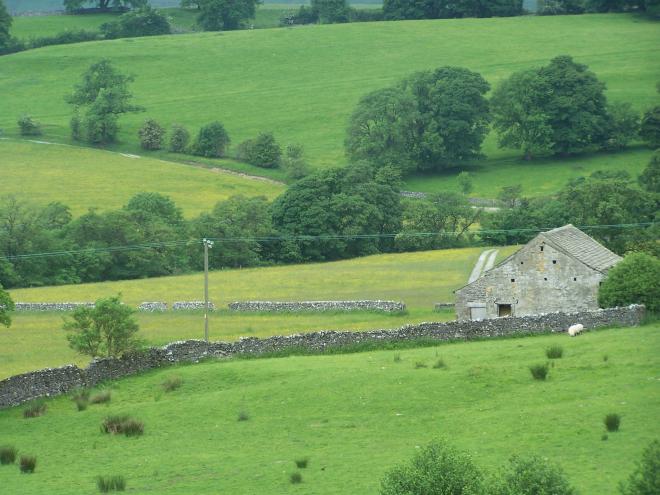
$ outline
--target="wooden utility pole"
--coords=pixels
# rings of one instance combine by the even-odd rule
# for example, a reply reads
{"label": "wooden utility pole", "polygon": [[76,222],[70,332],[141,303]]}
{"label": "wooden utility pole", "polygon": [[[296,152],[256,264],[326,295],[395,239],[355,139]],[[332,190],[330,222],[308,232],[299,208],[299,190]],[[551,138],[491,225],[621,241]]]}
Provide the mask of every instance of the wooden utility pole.
{"label": "wooden utility pole", "polygon": [[208,285],[208,249],[213,247],[213,242],[205,238],[202,240],[204,247],[204,304],[205,313],[204,311],[205,328],[204,329],[205,341],[208,345],[209,339],[209,333],[208,312],[209,308]]}

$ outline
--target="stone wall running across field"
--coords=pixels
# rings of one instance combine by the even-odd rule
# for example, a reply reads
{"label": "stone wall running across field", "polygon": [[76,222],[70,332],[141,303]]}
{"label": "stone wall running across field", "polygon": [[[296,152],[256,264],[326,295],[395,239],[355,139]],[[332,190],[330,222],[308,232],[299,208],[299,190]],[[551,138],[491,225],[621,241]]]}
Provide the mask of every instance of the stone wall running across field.
{"label": "stone wall running across field", "polygon": [[16,312],[23,311],[74,311],[81,307],[87,307],[91,308],[95,307],[95,303],[91,302],[58,302],[60,303],[52,302],[48,303],[40,302],[29,303],[17,302],[14,304]]}
{"label": "stone wall running across field", "polygon": [[229,304],[229,309],[233,311],[254,312],[292,312],[311,311],[315,312],[334,311],[348,311],[365,310],[391,312],[396,312],[403,311],[407,308],[403,302],[372,300],[362,300],[360,301],[312,301],[290,302],[256,301],[234,302]]}
{"label": "stone wall running across field", "polygon": [[322,331],[264,338],[245,338],[235,342],[214,342],[208,343],[198,340],[182,341],[118,358],[106,358],[93,360],[85,370],[72,365],[57,368],[41,370],[11,377],[0,381],[0,407],[14,406],[36,398],[58,395],[79,387],[90,387],[109,380],[181,362],[195,362],[207,357],[222,358],[238,355],[260,355],[279,352],[293,349],[320,353],[329,348],[339,348],[363,343],[386,342],[423,339],[443,341],[481,339],[517,335],[565,332],[570,325],[580,323],[587,329],[611,326],[629,327],[639,325],[645,316],[645,306],[632,306],[577,313],[552,313],[534,316],[497,318],[477,321],[455,321],[443,323],[436,322],[407,325],[397,329],[365,331]]}

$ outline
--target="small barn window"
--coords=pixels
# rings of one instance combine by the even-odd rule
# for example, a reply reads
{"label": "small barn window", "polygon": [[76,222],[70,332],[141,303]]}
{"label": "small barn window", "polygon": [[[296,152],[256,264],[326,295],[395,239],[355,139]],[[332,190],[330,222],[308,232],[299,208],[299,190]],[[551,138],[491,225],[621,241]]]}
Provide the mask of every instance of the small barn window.
{"label": "small barn window", "polygon": [[540,251],[543,252],[544,250],[544,246],[540,246]]}
{"label": "small barn window", "polygon": [[522,261],[519,263],[522,265],[525,263]]}
{"label": "small barn window", "polygon": [[552,262],[553,264],[557,264],[557,260],[553,260]]}
{"label": "small barn window", "polygon": [[575,277],[574,276],[573,281],[577,281],[577,278]]}
{"label": "small barn window", "polygon": [[510,279],[512,283],[515,282],[515,278],[512,278]]}
{"label": "small barn window", "polygon": [[547,277],[544,277],[544,281],[547,281],[548,280]]}

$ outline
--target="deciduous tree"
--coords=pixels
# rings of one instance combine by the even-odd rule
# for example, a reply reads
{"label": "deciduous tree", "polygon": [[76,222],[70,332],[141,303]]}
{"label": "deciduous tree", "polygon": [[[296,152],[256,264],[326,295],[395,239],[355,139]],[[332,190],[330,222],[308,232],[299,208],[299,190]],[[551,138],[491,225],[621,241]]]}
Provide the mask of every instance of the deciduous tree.
{"label": "deciduous tree", "polygon": [[611,269],[599,289],[599,304],[604,307],[622,306],[632,304],[645,304],[650,312],[660,312],[660,262],[658,258],[645,253],[630,253],[620,262]]}
{"label": "deciduous tree", "polygon": [[242,23],[255,17],[256,7],[260,2],[259,0],[197,0],[199,11],[197,19],[198,24],[206,31],[233,30],[240,28]]}
{"label": "deciduous tree", "polygon": [[0,325],[3,325],[7,327],[11,326],[11,319],[10,314],[14,308],[14,304],[11,298],[7,292],[3,290],[2,284],[0,287]]}
{"label": "deciduous tree", "polygon": [[97,8],[101,10],[109,10],[114,7],[116,8],[127,7],[134,8],[146,6],[148,4],[148,0],[64,0],[63,3],[67,12],[72,12],[84,8],[86,5]]}

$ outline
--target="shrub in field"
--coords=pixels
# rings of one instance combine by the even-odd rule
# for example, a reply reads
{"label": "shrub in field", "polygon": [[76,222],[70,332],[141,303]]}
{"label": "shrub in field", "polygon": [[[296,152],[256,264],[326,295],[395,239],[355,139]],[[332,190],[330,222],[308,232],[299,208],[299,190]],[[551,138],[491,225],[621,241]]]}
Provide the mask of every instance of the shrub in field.
{"label": "shrub in field", "polygon": [[562,346],[558,345],[553,345],[546,349],[546,355],[548,359],[558,359],[562,357],[563,355],[563,350]]}
{"label": "shrub in field", "polygon": [[380,495],[442,495],[446,494],[477,495],[483,493],[484,488],[481,474],[469,455],[460,452],[442,441],[435,441],[417,452],[410,463],[396,467],[387,473],[381,483]]}
{"label": "shrub in field", "polygon": [[238,421],[245,421],[249,420],[249,414],[245,411],[240,411],[238,415]]}
{"label": "shrub in field", "polygon": [[107,417],[103,422],[101,426],[101,430],[103,433],[114,434],[123,434],[127,436],[139,436],[143,434],[144,430],[144,424],[141,422],[126,415],[116,415]]}
{"label": "shrub in field", "polygon": [[89,402],[93,404],[96,404],[107,403],[111,401],[111,393],[109,390],[105,390],[97,393],[93,395],[89,398]]}
{"label": "shrub in field", "polygon": [[630,476],[626,482],[619,485],[619,490],[622,495],[656,495],[660,493],[660,441],[655,440],[647,446],[642,455],[642,459],[637,465],[635,470]]}
{"label": "shrub in field", "polygon": [[38,136],[42,135],[41,125],[33,119],[30,115],[22,115],[17,122],[22,136]]}
{"label": "shrub in field", "polygon": [[290,482],[293,484],[298,484],[302,482],[302,477],[301,473],[297,472],[295,472],[290,475]]}
{"label": "shrub in field", "polygon": [[439,369],[446,368],[446,364],[442,358],[440,358],[434,363],[433,368],[435,369]]}
{"label": "shrub in field", "polygon": [[261,133],[254,139],[250,139],[243,142],[239,145],[239,157],[250,164],[264,168],[274,168],[279,167],[281,159],[282,153],[281,147],[277,143],[272,133]]}
{"label": "shrub in field", "polygon": [[416,369],[427,368],[428,366],[426,363],[419,361],[415,363],[414,368]]}
{"label": "shrub in field", "polygon": [[36,456],[20,456],[20,471],[23,473],[33,473],[35,469],[36,465]]}
{"label": "shrub in field", "polygon": [[88,400],[84,398],[80,397],[75,399],[74,400],[78,411],[83,411],[87,409],[88,404]]}
{"label": "shrub in field", "polygon": [[223,125],[220,122],[216,121],[202,127],[199,131],[197,138],[192,147],[192,153],[195,155],[214,158],[222,157],[225,153],[226,148],[230,142],[230,138]]}
{"label": "shrub in field", "polygon": [[169,152],[182,153],[186,151],[188,144],[190,140],[190,134],[186,128],[177,124],[173,124],[170,132],[169,147]]}
{"label": "shrub in field", "polygon": [[162,143],[165,133],[165,129],[158,124],[159,123],[152,119],[146,119],[138,132],[141,148],[147,150],[158,150],[162,148]]}
{"label": "shrub in field", "polygon": [[308,464],[308,458],[301,458],[295,460],[295,463],[298,468],[301,469],[307,468]]}
{"label": "shrub in field", "polygon": [[147,5],[136,10],[127,12],[121,15],[117,21],[101,24],[100,29],[106,39],[114,39],[128,37],[136,37],[160,35],[171,33],[171,26],[166,16],[159,11]]}
{"label": "shrub in field", "polygon": [[304,149],[302,145],[294,144],[290,144],[286,147],[282,161],[282,166],[286,173],[287,179],[294,181],[301,179],[310,174],[310,168],[304,157]]}
{"label": "shrub in field", "polygon": [[13,464],[15,461],[17,453],[17,449],[13,446],[0,446],[0,464],[4,465],[9,464]]}
{"label": "shrub in field", "polygon": [[99,492],[103,493],[107,493],[113,491],[125,491],[126,483],[124,477],[119,475],[115,475],[113,476],[98,476],[96,480],[96,484]]}
{"label": "shrub in field", "polygon": [[612,432],[618,431],[620,426],[621,420],[620,414],[612,413],[607,415],[604,419],[604,423],[606,427],[607,431]]}
{"label": "shrub in field", "polygon": [[170,376],[162,383],[162,387],[166,393],[167,392],[173,391],[181,387],[183,383],[183,379],[179,376]]}
{"label": "shrub in field", "polygon": [[490,494],[495,495],[536,495],[541,494],[564,495],[575,495],[576,491],[570,485],[561,468],[548,463],[548,461],[539,457],[522,458],[514,456],[511,459],[508,467],[497,480],[492,483]]}
{"label": "shrub in field", "polygon": [[530,371],[534,379],[539,380],[545,380],[547,376],[549,368],[548,364],[537,364],[529,367]]}
{"label": "shrub in field", "polygon": [[23,414],[24,418],[32,418],[37,417],[42,415],[46,413],[47,407],[44,401],[37,401],[29,405],[24,409]]}

